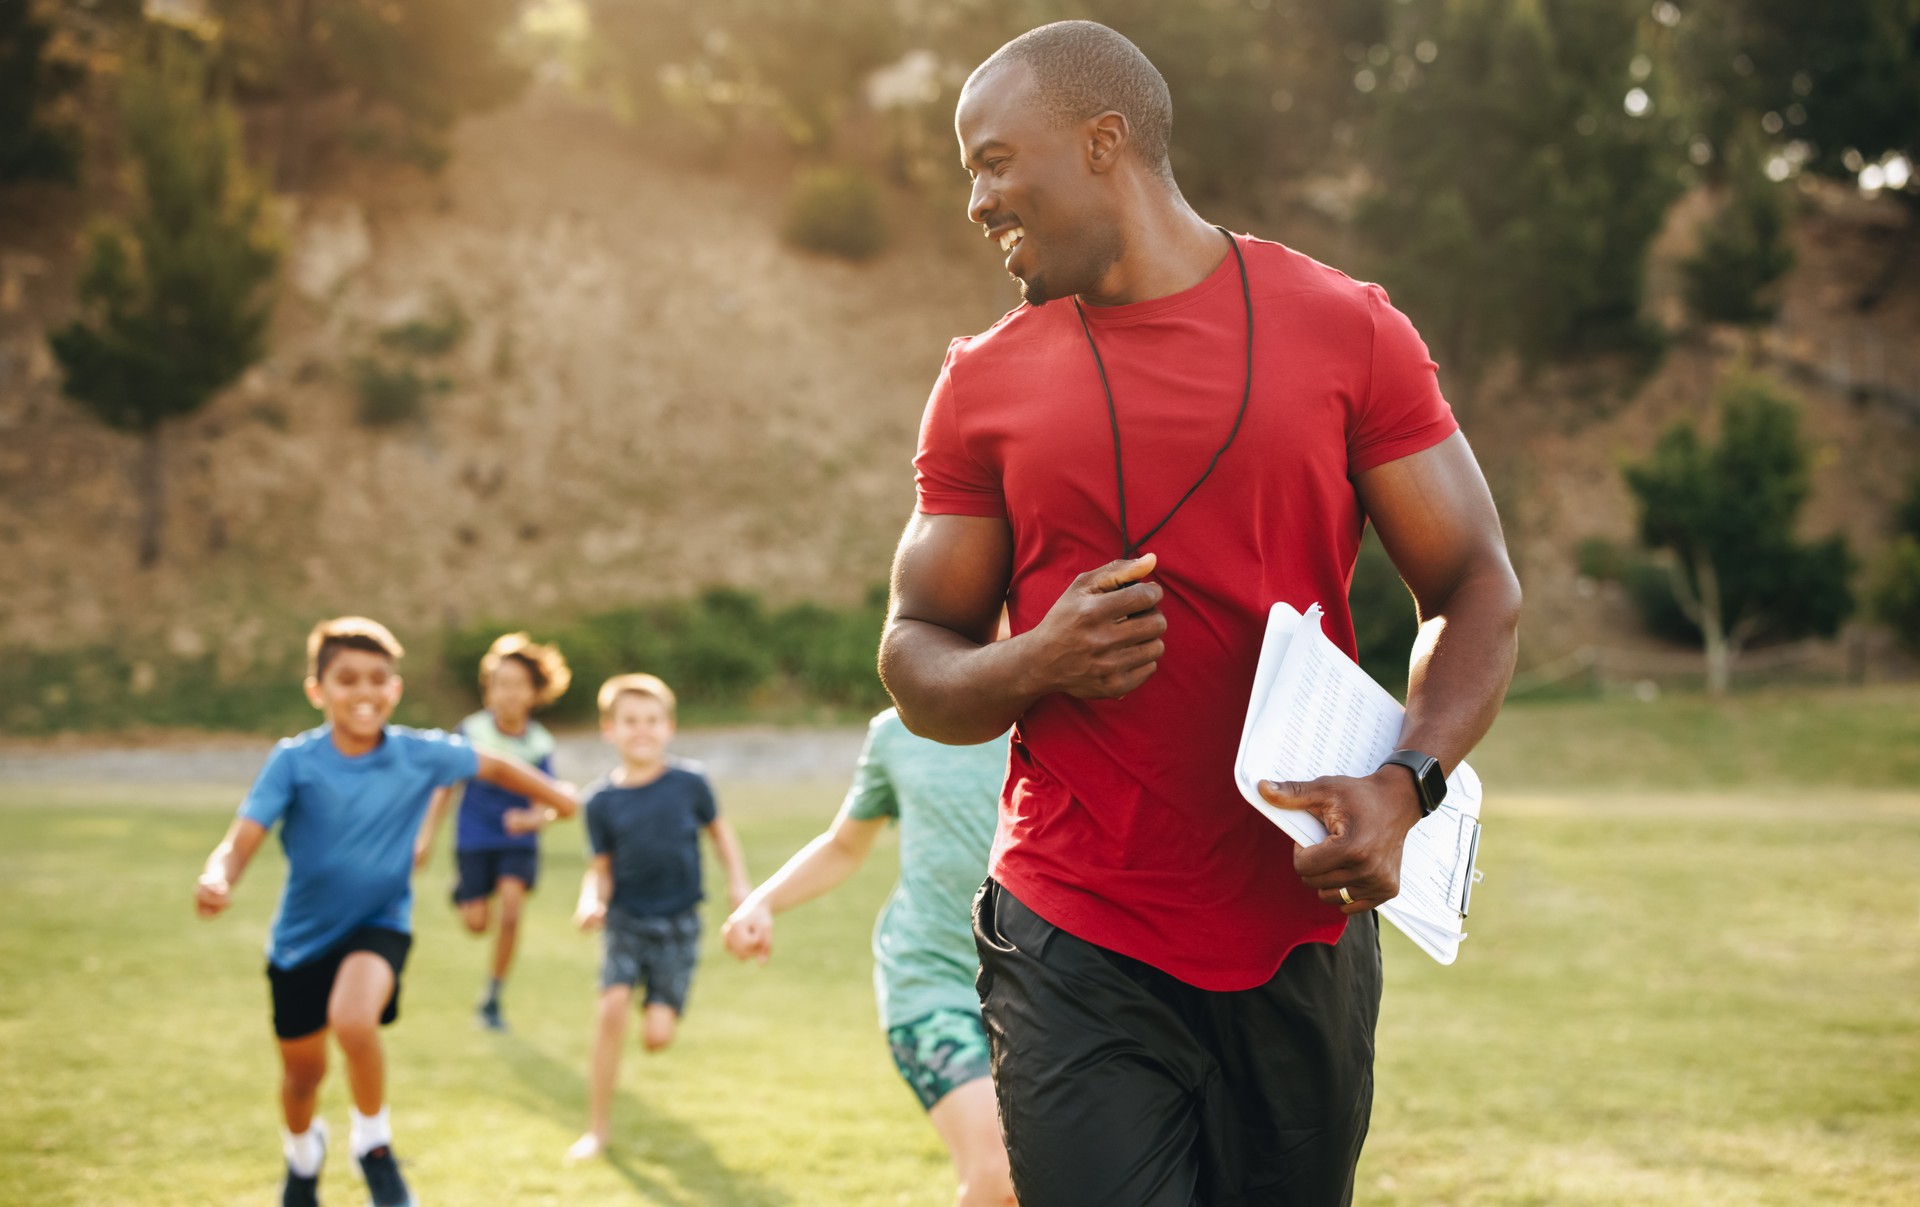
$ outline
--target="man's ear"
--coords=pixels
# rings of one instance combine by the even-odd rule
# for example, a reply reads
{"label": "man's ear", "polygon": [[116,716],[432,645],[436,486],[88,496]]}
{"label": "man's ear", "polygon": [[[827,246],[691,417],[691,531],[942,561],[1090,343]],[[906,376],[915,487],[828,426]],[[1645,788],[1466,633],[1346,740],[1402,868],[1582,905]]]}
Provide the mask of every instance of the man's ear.
{"label": "man's ear", "polygon": [[324,701],[321,691],[319,680],[312,676],[308,676],[303,683],[303,687],[306,697],[312,706],[324,711]]}
{"label": "man's ear", "polygon": [[1086,127],[1088,166],[1096,174],[1109,171],[1118,163],[1122,152],[1130,141],[1130,129],[1126,116],[1116,111],[1107,111],[1090,120]]}
{"label": "man's ear", "polygon": [[397,704],[403,694],[404,688],[404,680],[397,673],[389,682],[393,701]]}

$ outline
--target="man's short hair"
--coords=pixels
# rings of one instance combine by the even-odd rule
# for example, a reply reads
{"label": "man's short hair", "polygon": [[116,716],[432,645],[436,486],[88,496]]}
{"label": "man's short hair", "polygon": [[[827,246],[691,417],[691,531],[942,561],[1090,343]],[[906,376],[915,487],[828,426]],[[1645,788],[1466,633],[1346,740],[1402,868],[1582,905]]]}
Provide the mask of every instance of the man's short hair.
{"label": "man's short hair", "polygon": [[1003,65],[1024,62],[1032,69],[1040,105],[1057,127],[1071,125],[1111,110],[1127,118],[1133,149],[1168,182],[1173,181],[1168,156],[1172,124],[1171,94],[1162,75],[1132,41],[1110,28],[1091,21],[1075,20],[1052,23],[1030,30],[1001,47],[972,73],[969,84]]}
{"label": "man's short hair", "polygon": [[345,616],[321,621],[310,631],[307,641],[307,674],[316,680],[322,677],[331,661],[342,650],[355,649],[384,655],[397,664],[404,655],[403,647],[386,627],[371,619],[358,616]]}
{"label": "man's short hair", "polygon": [[526,631],[503,635],[494,641],[481,660],[479,674],[483,689],[489,685],[495,672],[503,660],[511,658],[520,662],[526,669],[534,685],[536,707],[547,706],[564,694],[571,682],[571,670],[556,646],[534,642]]}
{"label": "man's short hair", "polygon": [[670,720],[676,718],[677,702],[674,692],[658,677],[643,673],[632,673],[614,676],[601,685],[597,697],[598,710],[603,721],[612,714],[620,697],[631,694],[655,700],[663,706]]}

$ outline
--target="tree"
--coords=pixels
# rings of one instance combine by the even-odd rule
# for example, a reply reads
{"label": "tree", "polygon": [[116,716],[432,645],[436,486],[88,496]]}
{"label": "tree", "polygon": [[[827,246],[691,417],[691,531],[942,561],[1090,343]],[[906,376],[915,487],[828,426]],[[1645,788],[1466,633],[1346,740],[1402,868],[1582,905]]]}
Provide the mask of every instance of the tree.
{"label": "tree", "polygon": [[1741,378],[1720,392],[1720,443],[1708,446],[1692,423],[1681,422],[1668,429],[1645,462],[1625,468],[1625,479],[1638,504],[1640,541],[1666,556],[1673,599],[1699,632],[1705,649],[1709,693],[1725,693],[1734,661],[1755,640],[1833,635],[1854,607],[1848,581],[1853,561],[1841,536],[1801,544],[1793,532],[1810,488],[1810,455],[1799,434],[1794,407],[1760,380]]}
{"label": "tree", "polygon": [[865,78],[905,50],[900,13],[893,0],[719,0],[692,6],[665,0],[589,0],[593,22],[604,43],[602,65],[630,111],[644,117],[668,111],[704,127],[711,141],[723,148],[748,114],[763,117],[794,146],[815,151],[829,150],[845,116],[859,103]]}
{"label": "tree", "polygon": [[240,126],[231,106],[208,97],[205,65],[196,47],[171,33],[158,38],[152,63],[132,66],[125,77],[120,107],[137,180],[137,209],[130,222],[106,221],[94,226],[79,287],[80,317],[50,336],[51,348],[64,373],[64,392],[106,425],[141,436],[136,484],[140,507],[139,564],[150,567],[159,557],[164,516],[164,434],[170,421],[198,410],[262,355],[271,302],[265,290],[279,258],[265,226],[265,189],[242,163]]}
{"label": "tree", "polygon": [[281,183],[297,189],[305,179],[312,120],[319,101],[338,97],[349,120],[346,133],[356,149],[393,155],[435,170],[445,163],[452,128],[460,116],[506,103],[519,94],[528,73],[509,56],[505,40],[522,10],[519,0],[250,0],[213,0],[223,28],[218,51],[237,88],[250,98],[276,101],[281,105],[280,152]]}
{"label": "tree", "polygon": [[1779,285],[1795,260],[1789,237],[1790,209],[1782,186],[1767,178],[1749,139],[1724,172],[1726,181],[1716,216],[1704,225],[1698,254],[1682,263],[1685,296],[1691,313],[1700,321],[1755,326],[1771,322],[1779,306]]}
{"label": "tree", "polygon": [[0,182],[35,179],[74,181],[78,159],[78,137],[74,129],[47,124],[45,110],[48,100],[72,84],[71,75],[47,60],[45,52],[52,35],[51,25],[35,16],[33,6],[25,0],[8,0],[0,5]]}
{"label": "tree", "polygon": [[1815,5],[1799,0],[1713,0],[1703,17],[1720,28],[1705,44],[1717,53],[1701,72],[1726,112],[1720,125],[1759,124],[1780,145],[1783,160],[1852,182],[1864,167],[1897,156],[1905,160],[1910,172],[1904,185],[1892,190],[1909,211],[1904,235],[1856,300],[1862,310],[1873,308],[1903,276],[1908,258],[1920,237],[1920,5],[1911,0],[1829,0]]}
{"label": "tree", "polygon": [[1681,183],[1682,160],[1642,26],[1644,5],[1582,0],[1418,0],[1401,8],[1393,55],[1363,79],[1384,94],[1369,156],[1375,186],[1360,213],[1360,226],[1378,256],[1383,278],[1449,367],[1471,374],[1499,352],[1515,351],[1527,364],[1613,351],[1649,352],[1655,340],[1640,314],[1645,253]]}

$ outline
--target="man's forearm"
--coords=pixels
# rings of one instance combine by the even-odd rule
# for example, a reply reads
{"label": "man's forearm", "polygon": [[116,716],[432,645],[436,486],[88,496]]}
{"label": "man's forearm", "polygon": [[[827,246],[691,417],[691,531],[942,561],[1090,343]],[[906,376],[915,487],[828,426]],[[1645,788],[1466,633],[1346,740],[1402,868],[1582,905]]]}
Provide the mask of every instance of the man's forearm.
{"label": "man's forearm", "polygon": [[969,745],[989,741],[1010,728],[1046,691],[1037,690],[1022,664],[1023,643],[1019,637],[983,645],[937,625],[897,617],[888,624],[880,651],[880,674],[906,728],[920,736],[948,744]]}
{"label": "man's forearm", "polygon": [[1511,571],[1503,564],[1484,569],[1464,579],[1422,626],[1412,655],[1406,715],[1398,745],[1434,756],[1450,774],[1485,735],[1495,719],[1512,676],[1516,659],[1520,592]]}

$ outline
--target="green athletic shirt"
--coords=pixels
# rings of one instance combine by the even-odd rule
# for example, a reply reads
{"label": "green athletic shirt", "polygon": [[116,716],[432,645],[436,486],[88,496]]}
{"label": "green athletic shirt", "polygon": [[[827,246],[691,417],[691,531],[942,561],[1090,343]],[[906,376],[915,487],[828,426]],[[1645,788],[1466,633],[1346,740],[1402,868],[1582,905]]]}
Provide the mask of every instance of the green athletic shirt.
{"label": "green athletic shirt", "polygon": [[942,1009],[979,1010],[974,981],[978,965],[971,924],[971,900],[985,878],[1007,766],[1009,743],[1006,735],[976,746],[949,746],[914,736],[890,709],[873,718],[845,806],[846,814],[855,820],[898,819],[900,878],[874,929],[875,987],[883,1028],[900,1026]]}

